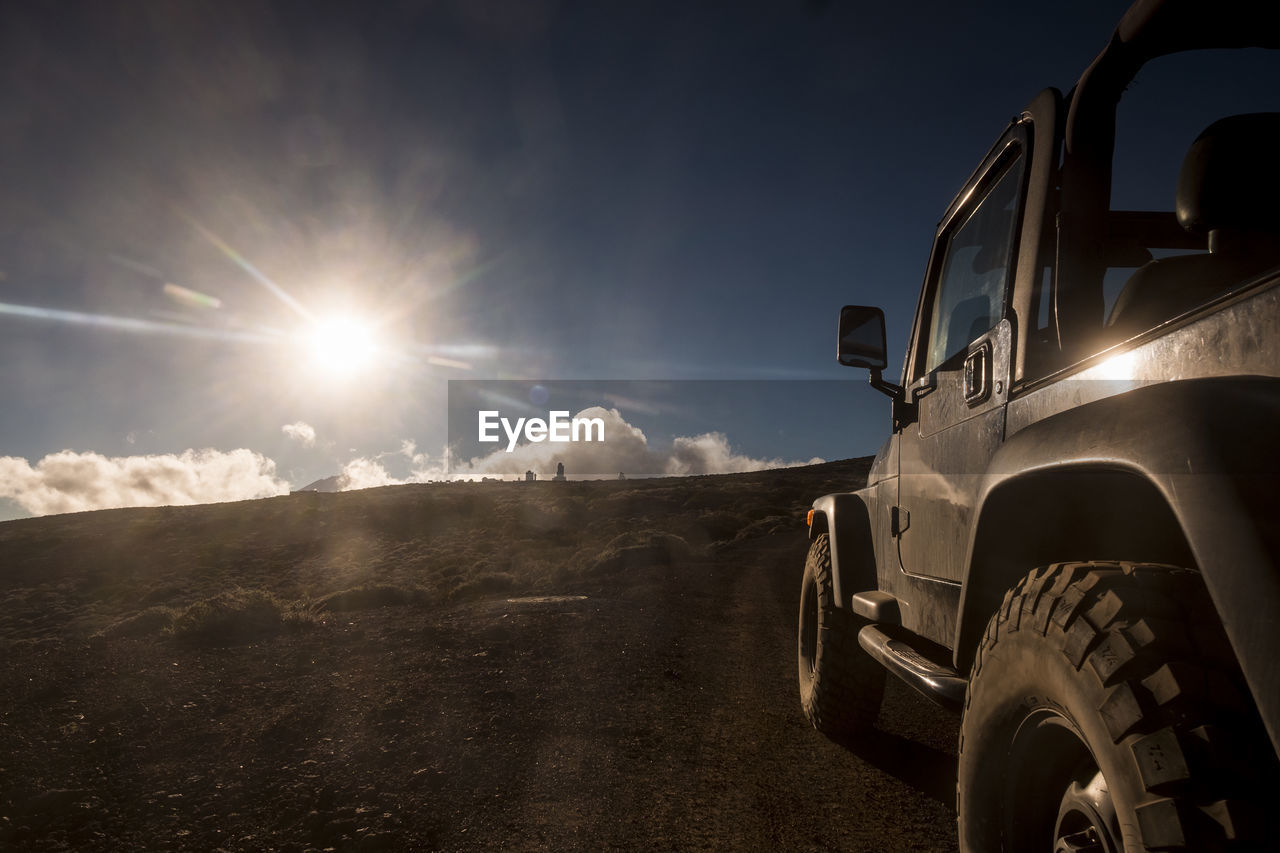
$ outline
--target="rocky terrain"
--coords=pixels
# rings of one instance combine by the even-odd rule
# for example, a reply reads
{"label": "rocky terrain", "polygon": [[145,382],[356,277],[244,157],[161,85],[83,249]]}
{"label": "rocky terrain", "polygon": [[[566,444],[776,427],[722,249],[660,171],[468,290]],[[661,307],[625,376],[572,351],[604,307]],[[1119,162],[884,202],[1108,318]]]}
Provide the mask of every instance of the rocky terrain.
{"label": "rocky terrain", "polygon": [[808,727],[796,700],[794,626],[806,541],[803,516],[814,496],[862,484],[868,460],[728,476],[638,481],[429,484],[195,507],[115,510],[5,522],[0,531],[0,848],[19,850],[954,850],[955,720],[893,683],[876,734],[856,744],[834,744]]}

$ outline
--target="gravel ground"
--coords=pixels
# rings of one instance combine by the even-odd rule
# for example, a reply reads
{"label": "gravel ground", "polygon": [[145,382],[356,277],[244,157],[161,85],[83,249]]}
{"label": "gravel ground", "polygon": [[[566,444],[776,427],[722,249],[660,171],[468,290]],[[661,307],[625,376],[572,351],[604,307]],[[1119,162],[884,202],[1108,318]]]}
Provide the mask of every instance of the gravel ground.
{"label": "gravel ground", "polygon": [[237,643],[189,643],[165,634],[90,638],[52,627],[41,637],[27,613],[23,640],[6,642],[0,670],[0,848],[19,850],[759,850],[953,850],[956,720],[892,680],[877,732],[860,744],[837,745],[812,730],[801,715],[795,687],[794,624],[805,543],[802,531],[706,549],[692,556],[569,578],[563,587],[480,595],[456,602],[426,601],[319,614],[313,622]]}

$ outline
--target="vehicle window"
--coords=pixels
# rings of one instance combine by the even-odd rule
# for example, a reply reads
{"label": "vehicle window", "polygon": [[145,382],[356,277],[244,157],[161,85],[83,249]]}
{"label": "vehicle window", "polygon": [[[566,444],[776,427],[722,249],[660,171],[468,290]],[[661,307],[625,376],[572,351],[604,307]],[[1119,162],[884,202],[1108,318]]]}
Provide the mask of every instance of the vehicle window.
{"label": "vehicle window", "polygon": [[[1179,226],[1173,214],[1183,160],[1195,139],[1216,121],[1229,116],[1280,111],[1280,98],[1275,83],[1280,77],[1280,50],[1194,50],[1156,59],[1144,66],[1126,91],[1117,111],[1111,199],[1112,245],[1103,284],[1104,316],[1124,334],[1140,331],[1225,292],[1236,281],[1246,279],[1279,261],[1272,236],[1253,247],[1234,241],[1220,257],[1203,257],[1209,250],[1206,227],[1190,233]],[[1215,196],[1228,191],[1246,193],[1246,187],[1214,187]],[[1258,230],[1273,232],[1273,222],[1258,222]],[[1163,219],[1148,213],[1138,220],[1136,211],[1160,213]]]}
{"label": "vehicle window", "polygon": [[1214,121],[1229,115],[1280,110],[1280,51],[1255,48],[1235,50],[1195,50],[1157,58],[1144,65],[1125,92],[1117,109],[1111,200],[1111,210],[1173,211],[1178,175],[1188,149],[1194,139]]}
{"label": "vehicle window", "polygon": [[929,315],[929,328],[925,372],[932,372],[998,323],[1001,317],[1009,272],[1021,177],[1021,157],[1013,157],[997,168],[984,193],[948,236]]}

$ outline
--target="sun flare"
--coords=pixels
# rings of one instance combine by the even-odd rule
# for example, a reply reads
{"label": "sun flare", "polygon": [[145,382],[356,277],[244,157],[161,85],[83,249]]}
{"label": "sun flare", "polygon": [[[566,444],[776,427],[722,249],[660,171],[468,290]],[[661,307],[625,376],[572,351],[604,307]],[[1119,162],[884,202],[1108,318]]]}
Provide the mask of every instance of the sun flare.
{"label": "sun flare", "polygon": [[361,373],[373,366],[377,360],[378,348],[373,329],[368,323],[349,316],[334,316],[318,320],[303,334],[303,342],[309,366],[329,376],[349,376]]}

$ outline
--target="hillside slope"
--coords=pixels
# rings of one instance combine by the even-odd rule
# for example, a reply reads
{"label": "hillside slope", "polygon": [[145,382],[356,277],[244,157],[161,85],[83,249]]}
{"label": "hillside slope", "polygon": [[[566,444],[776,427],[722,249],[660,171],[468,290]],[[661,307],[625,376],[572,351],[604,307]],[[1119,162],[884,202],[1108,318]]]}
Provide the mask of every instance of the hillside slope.
{"label": "hillside slope", "polygon": [[422,485],[186,508],[116,510],[0,523],[0,695],[7,696],[0,727],[0,844],[35,849],[702,849],[951,849],[955,722],[894,685],[877,735],[849,749],[826,741],[805,724],[794,695],[794,614],[806,542],[802,515],[814,496],[861,485],[867,459],[804,468],[715,477],[621,482]]}

